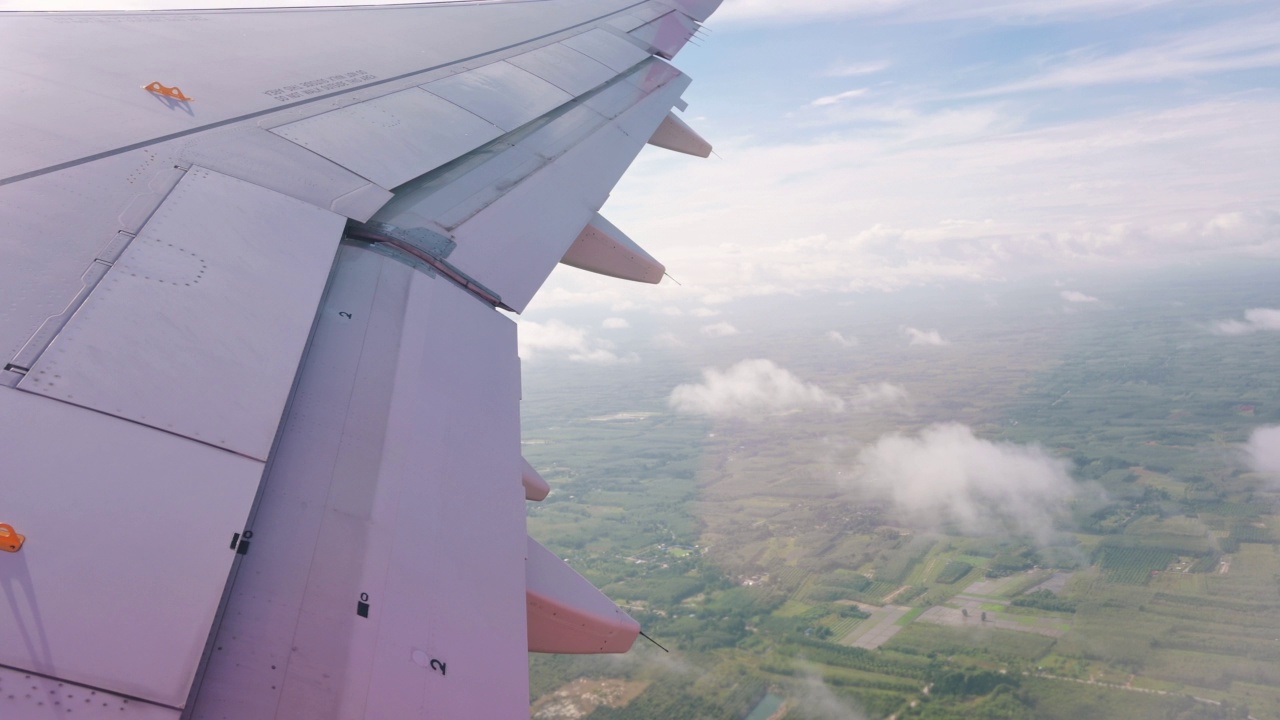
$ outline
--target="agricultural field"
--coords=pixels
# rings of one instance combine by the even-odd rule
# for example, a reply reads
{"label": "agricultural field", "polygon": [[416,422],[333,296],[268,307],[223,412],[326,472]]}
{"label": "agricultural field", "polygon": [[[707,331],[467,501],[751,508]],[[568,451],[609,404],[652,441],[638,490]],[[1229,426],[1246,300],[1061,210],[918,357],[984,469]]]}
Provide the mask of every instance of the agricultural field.
{"label": "agricultural field", "polygon": [[[529,531],[624,607],[670,654],[643,641],[623,657],[531,657],[531,706],[535,715],[600,687],[625,688],[616,701],[577,706],[587,718],[742,718],[777,701],[776,718],[1126,718],[1280,718],[1280,492],[1241,463],[1239,448],[1257,426],[1280,423],[1280,345],[1273,334],[1234,338],[1230,348],[1204,327],[1245,307],[1280,306],[1264,274],[1232,268],[1221,283],[1188,273],[1128,279],[1102,288],[1113,307],[1072,315],[1009,290],[981,319],[963,311],[983,301],[962,289],[923,291],[900,307],[876,306],[851,321],[846,315],[865,298],[834,299],[822,308],[761,307],[750,326],[754,344],[769,341],[775,361],[837,393],[887,379],[910,389],[910,403],[873,413],[800,413],[780,419],[711,418],[673,413],[666,398],[675,385],[742,358],[746,340],[646,351],[641,362],[621,366],[525,366],[525,454],[555,489],[546,502],[529,505]],[[982,439],[1038,448],[1059,463],[1080,490],[1037,532],[921,520],[853,482],[859,450],[888,433],[915,434],[937,422],[963,423]],[[946,363],[902,345],[899,328],[924,316],[949,332]],[[852,327],[862,341],[852,352],[822,338],[828,327]],[[1196,291],[1200,318],[1175,303]]]}

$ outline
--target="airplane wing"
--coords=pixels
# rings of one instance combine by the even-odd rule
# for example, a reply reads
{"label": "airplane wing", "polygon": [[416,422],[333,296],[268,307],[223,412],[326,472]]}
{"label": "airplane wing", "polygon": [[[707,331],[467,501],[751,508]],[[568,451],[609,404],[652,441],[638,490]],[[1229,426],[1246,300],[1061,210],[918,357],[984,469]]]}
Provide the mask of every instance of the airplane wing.
{"label": "airplane wing", "polygon": [[623,652],[636,639],[637,624],[525,532],[525,500],[546,497],[547,485],[519,454],[520,377],[515,324],[501,310],[522,311],[558,262],[645,283],[661,281],[663,267],[597,212],[645,142],[705,157],[711,148],[672,113],[690,79],[668,64],[720,0],[509,0],[402,5],[127,12],[0,12],[0,648],[0,718],[155,719],[528,717],[527,652]]}

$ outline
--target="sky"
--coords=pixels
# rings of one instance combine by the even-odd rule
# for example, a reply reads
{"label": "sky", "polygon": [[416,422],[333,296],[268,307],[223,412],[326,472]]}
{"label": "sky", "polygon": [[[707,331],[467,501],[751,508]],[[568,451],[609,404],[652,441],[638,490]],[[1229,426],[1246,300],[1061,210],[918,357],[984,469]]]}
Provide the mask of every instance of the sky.
{"label": "sky", "polygon": [[[794,412],[859,413],[908,405],[911,393],[887,380],[841,397],[751,342],[750,313],[771,296],[830,298],[833,293],[886,293],[957,282],[978,285],[1040,277],[1066,313],[1099,311],[1111,305],[1065,279],[1230,259],[1280,260],[1280,4],[1270,0],[728,0],[674,63],[693,78],[684,119],[717,148],[706,161],[648,147],[614,191],[602,213],[663,263],[672,277],[656,287],[622,282],[563,267],[554,273],[520,321],[521,357],[535,364],[545,357],[599,365],[643,363],[631,340],[667,323],[672,328],[648,339],[654,346],[692,346],[733,341],[746,352],[740,361],[708,367],[669,393],[671,411],[719,418],[784,416]],[[886,435],[862,450],[855,475],[862,486],[881,489],[913,514],[976,527],[1003,524],[1022,532],[1051,526],[1046,517],[1027,510],[1054,505],[1079,489],[1062,466],[1042,450],[989,443],[962,425],[938,425],[913,436]],[[1202,331],[1223,337],[1280,332],[1280,309],[1261,307],[1203,325]],[[1242,448],[1244,465],[1280,483],[1280,427],[1261,427]],[[924,324],[899,328],[900,341],[927,353],[953,344],[947,332]],[[858,337],[831,329],[826,339],[842,348],[857,347]]]}
{"label": "sky", "polygon": [[1280,8],[1273,1],[1227,0],[727,0],[700,38],[674,61],[694,80],[684,118],[717,148],[707,161],[648,147],[616,188],[603,213],[667,266],[672,278],[657,288],[633,286],[570,269],[557,270],[530,307],[530,319],[554,317],[556,308],[589,305],[662,312],[714,310],[743,297],[904,288],[946,280],[997,281],[1036,271],[1198,261],[1220,255],[1280,257]]}

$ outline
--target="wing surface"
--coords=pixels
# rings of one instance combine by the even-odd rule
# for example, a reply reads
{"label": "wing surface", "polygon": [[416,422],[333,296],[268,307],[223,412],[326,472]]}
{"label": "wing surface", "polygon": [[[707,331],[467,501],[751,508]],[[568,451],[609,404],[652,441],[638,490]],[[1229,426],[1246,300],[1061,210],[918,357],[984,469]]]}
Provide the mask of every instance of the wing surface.
{"label": "wing surface", "polygon": [[708,146],[671,113],[690,80],[668,63],[719,3],[714,0],[517,0],[392,6],[141,12],[0,12],[0,355],[0,524],[0,549],[24,536],[18,551],[0,553],[0,717],[37,717],[64,710],[82,718],[244,718],[516,717],[528,713],[527,651],[624,652],[635,638],[635,623],[525,534],[524,500],[545,497],[546,485],[520,456],[516,325],[495,308],[522,311],[560,259],[598,272],[652,283],[662,266],[596,212],[646,141],[698,155]]}

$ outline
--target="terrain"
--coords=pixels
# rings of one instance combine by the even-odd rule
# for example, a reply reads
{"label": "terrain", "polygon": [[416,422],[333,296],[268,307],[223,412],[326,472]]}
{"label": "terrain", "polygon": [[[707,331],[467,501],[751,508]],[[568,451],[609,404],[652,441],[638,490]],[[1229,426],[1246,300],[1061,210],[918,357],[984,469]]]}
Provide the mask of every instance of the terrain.
{"label": "terrain", "polygon": [[[1204,718],[1280,718],[1280,484],[1252,468],[1243,448],[1255,430],[1280,423],[1280,332],[1223,332],[1221,323],[1251,308],[1280,307],[1279,266],[1262,261],[1248,265],[1190,267],[978,286],[961,284],[900,292],[741,301],[719,310],[739,333],[708,338],[690,316],[637,317],[615,347],[628,362],[600,366],[550,359],[524,363],[524,454],[554,487],[550,498],[529,506],[529,531],[628,610],[669,653],[643,641],[622,657],[531,656],[531,714],[538,718]],[[766,358],[839,403],[705,415],[677,412],[668,400],[674,388],[751,358]],[[585,312],[570,322],[600,322]]]}

